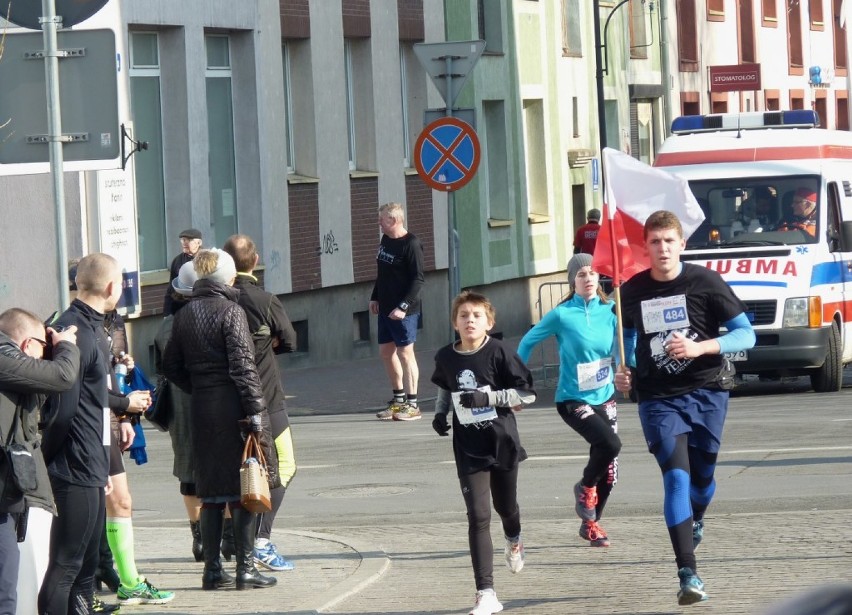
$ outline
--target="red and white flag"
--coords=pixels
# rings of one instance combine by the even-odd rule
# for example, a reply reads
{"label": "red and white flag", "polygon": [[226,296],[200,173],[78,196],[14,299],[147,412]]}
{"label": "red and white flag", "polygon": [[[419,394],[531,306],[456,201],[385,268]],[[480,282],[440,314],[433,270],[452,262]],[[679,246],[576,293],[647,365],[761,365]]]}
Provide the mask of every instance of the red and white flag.
{"label": "red and white flag", "polygon": [[683,228],[684,238],[688,238],[704,220],[704,214],[685,180],[663,170],[652,167],[622,152],[609,148],[603,148],[603,162],[605,181],[605,197],[601,227],[598,235],[592,266],[597,272],[612,277],[614,286],[618,286],[636,273],[649,267],[648,255],[644,247],[644,224],[649,215],[658,210],[667,210],[678,216]]}

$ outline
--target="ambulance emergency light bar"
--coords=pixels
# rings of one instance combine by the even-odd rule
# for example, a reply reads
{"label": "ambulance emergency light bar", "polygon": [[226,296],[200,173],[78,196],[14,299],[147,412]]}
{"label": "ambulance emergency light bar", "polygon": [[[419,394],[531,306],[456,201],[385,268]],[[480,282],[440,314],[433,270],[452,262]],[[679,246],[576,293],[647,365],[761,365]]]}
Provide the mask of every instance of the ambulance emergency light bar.
{"label": "ambulance emergency light bar", "polygon": [[789,110],[783,111],[738,113],[681,116],[676,118],[672,121],[672,134],[686,134],[702,132],[739,130],[782,127],[788,128],[795,127],[805,127],[810,128],[819,126],[819,117],[815,110]]}

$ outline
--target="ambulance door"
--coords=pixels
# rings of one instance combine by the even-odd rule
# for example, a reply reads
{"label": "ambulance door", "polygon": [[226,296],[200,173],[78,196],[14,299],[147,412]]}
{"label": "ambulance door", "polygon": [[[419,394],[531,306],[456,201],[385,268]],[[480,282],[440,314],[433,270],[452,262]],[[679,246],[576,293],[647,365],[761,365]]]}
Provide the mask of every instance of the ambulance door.
{"label": "ambulance door", "polygon": [[[838,272],[839,277],[828,301],[839,306],[843,328],[841,337],[843,346],[843,364],[852,361],[852,311],[848,303],[850,292],[849,286],[852,282],[852,252],[843,252],[844,247],[840,237],[840,227],[843,220],[840,188],[837,182],[832,181],[827,183],[827,233],[828,247]],[[852,207],[846,209],[852,212]]]}

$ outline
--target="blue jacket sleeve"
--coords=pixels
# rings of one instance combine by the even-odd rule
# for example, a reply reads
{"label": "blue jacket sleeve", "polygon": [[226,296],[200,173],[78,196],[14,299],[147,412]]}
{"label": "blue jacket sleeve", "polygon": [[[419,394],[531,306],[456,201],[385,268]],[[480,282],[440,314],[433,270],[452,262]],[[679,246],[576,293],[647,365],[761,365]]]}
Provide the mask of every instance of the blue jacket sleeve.
{"label": "blue jacket sleeve", "polygon": [[756,337],[752,326],[747,317],[743,312],[732,319],[724,323],[729,332],[717,339],[720,347],[720,353],[735,352],[751,348],[755,345]]}
{"label": "blue jacket sleeve", "polygon": [[636,329],[623,328],[624,343],[624,347],[626,362],[627,367],[636,367],[635,355],[635,351],[637,339],[637,333]]}
{"label": "blue jacket sleeve", "polygon": [[517,353],[524,363],[527,363],[533,348],[542,341],[555,334],[558,321],[558,316],[553,309],[545,315],[539,323],[534,326],[524,335],[519,344]]}

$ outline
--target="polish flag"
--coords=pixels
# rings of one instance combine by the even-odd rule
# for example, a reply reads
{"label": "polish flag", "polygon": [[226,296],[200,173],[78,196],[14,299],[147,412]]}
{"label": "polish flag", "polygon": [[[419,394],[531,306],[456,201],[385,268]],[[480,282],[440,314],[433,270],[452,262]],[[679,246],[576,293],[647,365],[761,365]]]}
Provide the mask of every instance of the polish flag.
{"label": "polish flag", "polygon": [[597,239],[592,267],[596,271],[613,279],[613,286],[617,287],[636,273],[649,267],[649,260],[644,245],[644,224],[649,215],[658,210],[667,210],[677,215],[683,227],[684,238],[688,238],[704,220],[705,216],[685,180],[663,170],[652,167],[620,151],[609,148],[603,148],[603,163],[605,182],[605,197],[601,227]]}

